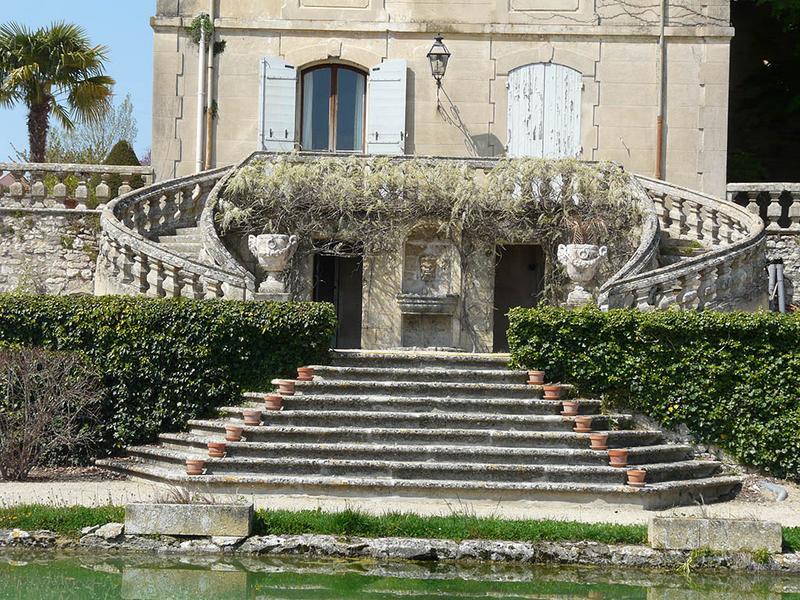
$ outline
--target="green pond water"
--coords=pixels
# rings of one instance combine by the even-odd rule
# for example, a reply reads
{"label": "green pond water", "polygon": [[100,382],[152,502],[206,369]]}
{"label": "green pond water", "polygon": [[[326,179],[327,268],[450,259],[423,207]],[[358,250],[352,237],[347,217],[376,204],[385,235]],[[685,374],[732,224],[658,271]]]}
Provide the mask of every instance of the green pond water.
{"label": "green pond water", "polygon": [[0,555],[0,599],[193,599],[253,599],[257,598],[306,600],[349,599],[440,600],[444,598],[515,600],[568,598],[642,600],[800,599],[800,578],[785,576],[741,576],[724,573],[686,576],[682,574],[594,568],[537,567],[522,565],[375,562],[298,558],[216,558],[192,557],[168,558],[139,555],[123,557],[82,556],[56,556],[41,554]]}

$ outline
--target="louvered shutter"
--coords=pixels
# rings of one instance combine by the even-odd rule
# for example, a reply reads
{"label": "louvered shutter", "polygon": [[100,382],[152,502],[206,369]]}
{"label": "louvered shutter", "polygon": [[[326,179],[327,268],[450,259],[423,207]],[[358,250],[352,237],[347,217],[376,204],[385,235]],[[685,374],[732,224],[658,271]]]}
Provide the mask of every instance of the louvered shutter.
{"label": "louvered shutter", "polygon": [[580,73],[568,67],[550,63],[541,63],[522,66],[508,74],[508,154],[512,156],[527,156],[551,158],[573,157],[580,155],[580,118],[582,81]]}
{"label": "louvered shutter", "polygon": [[296,104],[297,73],[296,68],[275,57],[267,57],[262,60],[261,81],[261,108],[259,134],[261,149],[269,151],[282,152],[294,150],[296,139],[296,122],[295,118]]}
{"label": "louvered shutter", "polygon": [[367,91],[367,128],[366,137],[368,154],[380,154],[401,155],[405,153],[406,101],[407,64],[405,60],[389,60],[370,69]]}

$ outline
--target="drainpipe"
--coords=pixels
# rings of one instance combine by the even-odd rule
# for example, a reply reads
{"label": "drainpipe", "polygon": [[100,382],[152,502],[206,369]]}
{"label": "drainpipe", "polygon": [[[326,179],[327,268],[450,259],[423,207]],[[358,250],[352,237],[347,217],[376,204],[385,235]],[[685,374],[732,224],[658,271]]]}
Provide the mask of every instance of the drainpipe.
{"label": "drainpipe", "polygon": [[204,155],[203,151],[204,131],[205,101],[206,65],[206,36],[205,29],[201,26],[200,35],[198,65],[197,97],[196,120],[196,172],[201,172],[203,169],[203,161]]}
{"label": "drainpipe", "polygon": [[661,180],[664,178],[663,168],[664,156],[664,125],[665,91],[664,87],[666,76],[666,56],[665,35],[667,0],[661,0],[660,29],[658,44],[658,55],[657,59],[658,71],[658,108],[656,126],[656,149],[655,178]]}
{"label": "drainpipe", "polygon": [[[213,147],[212,143],[213,127],[213,93],[214,71],[214,50],[215,36],[213,32],[208,44],[207,92],[206,123],[205,156],[204,168],[209,170],[212,166],[212,155]],[[209,18],[213,26],[215,18],[215,0],[209,0]]]}

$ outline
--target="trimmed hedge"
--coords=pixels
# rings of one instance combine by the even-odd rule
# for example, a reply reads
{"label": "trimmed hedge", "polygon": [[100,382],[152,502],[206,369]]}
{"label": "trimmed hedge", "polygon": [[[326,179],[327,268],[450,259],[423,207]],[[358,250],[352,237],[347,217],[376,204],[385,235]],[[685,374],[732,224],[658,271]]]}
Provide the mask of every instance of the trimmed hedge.
{"label": "trimmed hedge", "polygon": [[612,310],[606,313],[592,307],[571,311],[556,308],[512,309],[508,336],[514,363],[518,367],[544,369],[552,381],[564,380],[576,385],[583,394],[603,394],[614,403],[654,417],[668,427],[684,424],[700,439],[725,449],[743,463],[763,469],[777,476],[798,479],[800,475],[800,318],[795,315],[677,311],[643,312],[632,310]]}
{"label": "trimmed hedge", "polygon": [[102,374],[108,391],[103,404],[99,435],[101,453],[153,439],[159,431],[183,429],[186,420],[210,414],[215,407],[238,403],[242,389],[269,389],[272,377],[296,375],[296,366],[327,361],[329,345],[336,324],[333,306],[323,303],[272,303],[211,300],[153,299],[116,296],[94,297],[65,297],[0,294],[0,345],[27,345],[84,352]]}

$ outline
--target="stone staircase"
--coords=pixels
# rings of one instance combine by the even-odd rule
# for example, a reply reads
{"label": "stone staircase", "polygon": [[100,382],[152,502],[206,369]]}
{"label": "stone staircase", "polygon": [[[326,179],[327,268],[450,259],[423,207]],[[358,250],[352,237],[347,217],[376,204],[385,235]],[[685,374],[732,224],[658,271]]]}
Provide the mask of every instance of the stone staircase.
{"label": "stone staircase", "polygon": [[[695,459],[690,446],[667,443],[659,430],[635,430],[631,414],[602,414],[599,400],[580,399],[580,414],[593,415],[593,430],[608,430],[608,447],[629,449],[628,465],[647,469],[647,486],[641,489],[626,485],[626,470],[609,466],[608,452],[591,450],[587,433],[573,433],[574,418],[560,416],[561,402],[542,399],[542,386],[528,385],[526,372],[507,370],[508,355],[426,352],[335,351],[332,366],[314,366],[314,381],[296,381],[296,395],[284,397],[282,411],[264,411],[261,426],[244,426],[244,441],[227,443],[225,459],[207,458],[207,442],[224,440],[226,424],[242,424],[244,408],[263,408],[262,394],[246,393],[242,406],[220,408],[218,419],[190,420],[188,433],[161,434],[159,446],[128,447],[127,457],[98,461],[100,465],[140,478],[180,484],[208,492],[262,495],[297,494],[332,496],[390,496],[491,500],[550,500],[580,502],[605,501],[653,508],[725,499],[739,487],[740,478],[723,475],[717,461]],[[205,457],[206,474],[198,476],[185,475],[185,460]]]}
{"label": "stone staircase", "polygon": [[187,258],[196,260],[200,257],[203,246],[202,235],[199,226],[192,226],[175,229],[174,233],[160,235],[151,240],[160,244],[165,248],[171,251]]}

